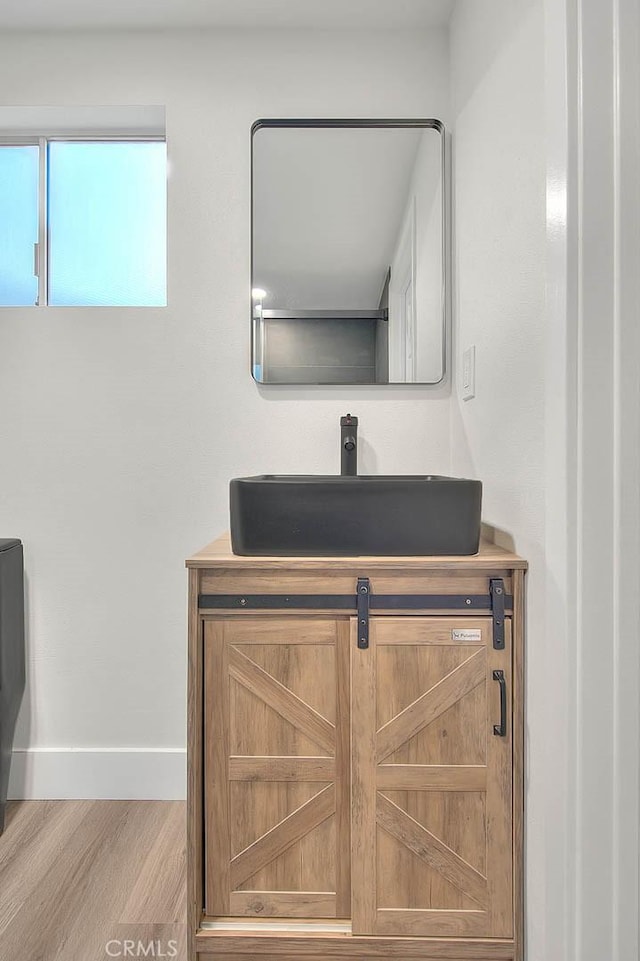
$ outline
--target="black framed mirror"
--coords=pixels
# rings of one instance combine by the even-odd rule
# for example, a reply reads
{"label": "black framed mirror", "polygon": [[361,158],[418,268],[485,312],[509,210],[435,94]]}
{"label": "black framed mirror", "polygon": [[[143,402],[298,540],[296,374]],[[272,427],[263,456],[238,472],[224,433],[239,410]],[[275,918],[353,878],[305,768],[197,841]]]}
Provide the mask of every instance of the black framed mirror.
{"label": "black framed mirror", "polygon": [[252,375],[260,384],[438,384],[444,379],[446,362],[448,237],[446,132],[440,120],[258,120],[252,129]]}

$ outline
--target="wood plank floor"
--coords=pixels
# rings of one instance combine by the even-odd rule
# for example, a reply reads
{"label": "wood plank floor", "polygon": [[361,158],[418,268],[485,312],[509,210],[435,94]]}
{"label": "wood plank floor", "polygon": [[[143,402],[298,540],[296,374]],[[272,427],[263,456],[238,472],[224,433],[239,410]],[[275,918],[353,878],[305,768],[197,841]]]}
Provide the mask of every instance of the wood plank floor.
{"label": "wood plank floor", "polygon": [[9,803],[5,832],[0,838],[0,961],[106,961],[114,957],[169,958],[186,961],[185,803],[181,802],[146,801],[18,801]]}

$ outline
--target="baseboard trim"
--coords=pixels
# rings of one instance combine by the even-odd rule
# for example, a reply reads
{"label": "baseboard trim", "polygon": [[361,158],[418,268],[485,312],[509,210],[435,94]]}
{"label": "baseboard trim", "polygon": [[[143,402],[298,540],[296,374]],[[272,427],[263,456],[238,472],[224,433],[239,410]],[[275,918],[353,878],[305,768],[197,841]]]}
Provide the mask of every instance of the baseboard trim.
{"label": "baseboard trim", "polygon": [[13,753],[9,785],[9,799],[135,799],[180,800],[186,798],[186,752],[182,749],[112,748],[95,749],[43,748],[16,749]]}

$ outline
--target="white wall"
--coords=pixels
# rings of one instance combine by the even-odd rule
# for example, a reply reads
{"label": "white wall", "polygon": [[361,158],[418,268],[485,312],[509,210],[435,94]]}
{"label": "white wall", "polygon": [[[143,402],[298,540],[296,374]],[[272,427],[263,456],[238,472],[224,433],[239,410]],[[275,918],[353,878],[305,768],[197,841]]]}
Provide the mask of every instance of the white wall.
{"label": "white wall", "polygon": [[[165,309],[3,309],[0,313],[0,531],[24,538],[28,581],[29,688],[19,723],[17,747],[37,750],[15,764],[13,790],[37,795],[114,793],[165,797],[183,790],[181,753],[185,738],[185,556],[227,527],[227,484],[230,477],[260,472],[335,472],[338,468],[338,416],[348,410],[360,416],[363,471],[449,471],[449,402],[445,391],[422,388],[256,388],[249,372],[250,125],[259,116],[435,116],[448,120],[448,64],[443,33],[201,32],[170,34],[14,35],[0,39],[0,96],[4,104],[165,104],[171,177],[169,187],[169,307]],[[139,749],[136,778],[123,748]]]}
{"label": "white wall", "polygon": [[[545,76],[543,6],[541,0],[495,0],[491,4],[460,0],[453,17],[451,39],[456,299],[454,351],[457,373],[452,410],[452,473],[481,478],[484,484],[483,518],[529,560],[527,646],[527,938],[531,961],[547,957],[542,947],[545,890],[544,831],[546,673],[550,667],[545,661],[545,397],[545,197],[546,175],[544,95]],[[460,360],[463,350],[476,344],[476,399],[461,401]]]}

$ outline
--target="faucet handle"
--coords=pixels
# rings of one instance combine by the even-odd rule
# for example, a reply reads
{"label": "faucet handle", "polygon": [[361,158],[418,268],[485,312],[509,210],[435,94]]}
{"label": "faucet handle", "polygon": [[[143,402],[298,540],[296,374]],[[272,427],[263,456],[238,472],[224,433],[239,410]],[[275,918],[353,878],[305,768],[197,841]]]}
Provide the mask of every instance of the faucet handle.
{"label": "faucet handle", "polygon": [[340,418],[340,427],[358,427],[358,416],[353,416],[349,413],[348,413]]}

